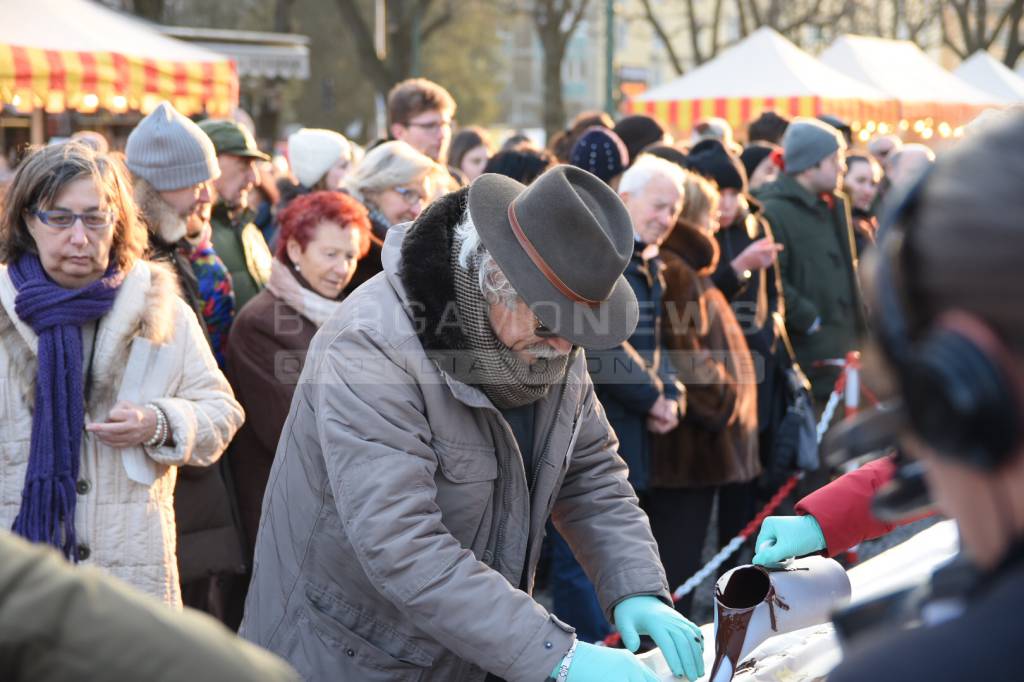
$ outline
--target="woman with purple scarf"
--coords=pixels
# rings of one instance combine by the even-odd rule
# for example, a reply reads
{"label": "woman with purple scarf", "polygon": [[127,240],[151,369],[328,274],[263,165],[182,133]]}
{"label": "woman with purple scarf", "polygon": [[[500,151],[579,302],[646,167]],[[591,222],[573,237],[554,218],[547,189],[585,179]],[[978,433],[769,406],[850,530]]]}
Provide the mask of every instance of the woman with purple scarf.
{"label": "woman with purple scarf", "polygon": [[0,216],[0,424],[0,524],[32,541],[56,546],[69,561],[95,565],[171,605],[181,606],[176,557],[173,491],[178,465],[207,466],[217,461],[243,420],[243,413],[216,364],[193,312],[177,295],[174,276],[162,266],[140,260],[147,242],[146,227],[140,223],[125,172],[117,160],[74,141],[33,151],[17,169]]}

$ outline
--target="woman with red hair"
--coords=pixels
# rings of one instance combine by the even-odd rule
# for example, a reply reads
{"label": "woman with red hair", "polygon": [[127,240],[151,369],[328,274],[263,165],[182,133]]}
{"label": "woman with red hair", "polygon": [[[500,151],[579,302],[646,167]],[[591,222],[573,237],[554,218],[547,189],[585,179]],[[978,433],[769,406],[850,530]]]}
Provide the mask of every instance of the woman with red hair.
{"label": "woman with red hair", "polygon": [[340,308],[343,291],[355,272],[357,261],[369,251],[370,225],[365,208],[356,200],[340,192],[320,191],[297,197],[279,216],[280,228],[277,251],[267,288],[252,299],[238,314],[231,328],[226,356],[226,374],[248,418],[229,448],[229,455],[250,556],[255,543],[263,495],[279,439],[308,347],[318,328]]}

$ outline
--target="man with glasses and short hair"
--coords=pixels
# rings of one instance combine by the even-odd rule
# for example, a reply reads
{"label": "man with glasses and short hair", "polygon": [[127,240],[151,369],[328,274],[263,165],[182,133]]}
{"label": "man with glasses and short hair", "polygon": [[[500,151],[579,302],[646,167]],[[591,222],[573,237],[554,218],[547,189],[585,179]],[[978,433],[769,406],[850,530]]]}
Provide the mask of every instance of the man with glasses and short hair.
{"label": "man with glasses and short hair", "polygon": [[[452,123],[456,108],[455,100],[447,90],[438,84],[422,78],[404,80],[393,87],[387,96],[389,131],[392,139],[403,141],[438,163],[446,164],[448,159],[448,149],[452,134]],[[449,172],[454,180],[461,186],[467,183],[460,171],[449,166]]]}

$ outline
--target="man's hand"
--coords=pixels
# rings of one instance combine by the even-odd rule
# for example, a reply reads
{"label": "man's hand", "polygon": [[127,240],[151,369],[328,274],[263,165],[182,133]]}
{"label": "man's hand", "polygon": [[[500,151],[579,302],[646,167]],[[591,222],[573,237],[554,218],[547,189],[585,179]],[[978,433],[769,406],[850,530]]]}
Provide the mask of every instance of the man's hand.
{"label": "man's hand", "polygon": [[826,549],[826,540],[816,519],[811,515],[799,516],[774,516],[765,518],[755,544],[756,552],[752,560],[755,565],[776,565],[790,558],[808,555]]}
{"label": "man's hand", "polygon": [[86,430],[96,434],[98,439],[105,444],[117,448],[124,448],[142,445],[155,435],[157,424],[157,415],[152,408],[140,406],[126,401],[119,401],[111,410],[105,423],[90,423],[86,425]]}
{"label": "man's hand", "polygon": [[772,238],[766,237],[750,243],[731,263],[732,267],[738,274],[746,270],[754,271],[768,268],[775,262],[778,252],[784,249],[784,245],[776,243]]}
{"label": "man's hand", "polygon": [[[703,635],[698,627],[655,596],[644,595],[627,598],[614,608],[614,621],[624,644],[631,651],[636,651],[640,644],[640,635],[649,635],[659,647],[674,675],[684,676],[689,680],[695,680],[704,675],[703,652]],[[604,679],[616,679],[610,676]]]}
{"label": "man's hand", "polygon": [[[632,654],[621,649],[601,647],[579,641],[568,671],[567,682],[604,682],[612,680],[616,682],[658,682],[658,677]],[[560,663],[551,676],[557,678]]]}

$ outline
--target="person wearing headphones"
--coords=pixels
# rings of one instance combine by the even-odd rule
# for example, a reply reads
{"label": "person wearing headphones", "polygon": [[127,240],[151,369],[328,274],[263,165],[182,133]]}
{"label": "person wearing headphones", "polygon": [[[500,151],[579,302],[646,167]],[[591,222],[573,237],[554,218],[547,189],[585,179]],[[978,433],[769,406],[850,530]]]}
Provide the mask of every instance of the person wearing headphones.
{"label": "person wearing headphones", "polygon": [[[1024,610],[1024,313],[1024,277],[1020,275],[1019,257],[1024,251],[1024,193],[1024,112],[1018,111],[948,151],[908,192],[884,226],[869,288],[877,342],[902,398],[886,420],[905,458],[923,469],[928,490],[938,510],[958,522],[962,551],[977,570],[961,613],[951,619],[880,637],[847,653],[846,660],[829,675],[830,682],[855,680],[958,679],[1019,680],[1020,613]],[[827,536],[841,524],[804,514],[805,522],[766,525],[757,541],[761,561],[833,549]],[[848,507],[853,526],[861,524],[871,508],[863,501]],[[862,480],[895,467],[892,459],[881,460],[859,476]],[[832,513],[858,494],[840,495],[832,491]],[[826,546],[809,549],[820,542],[811,523],[816,523]],[[858,493],[866,500],[870,483]]]}

